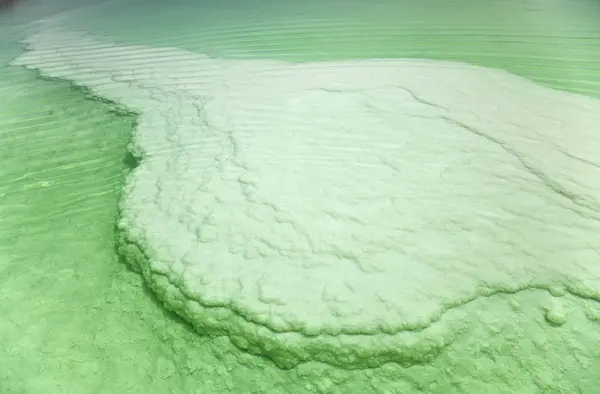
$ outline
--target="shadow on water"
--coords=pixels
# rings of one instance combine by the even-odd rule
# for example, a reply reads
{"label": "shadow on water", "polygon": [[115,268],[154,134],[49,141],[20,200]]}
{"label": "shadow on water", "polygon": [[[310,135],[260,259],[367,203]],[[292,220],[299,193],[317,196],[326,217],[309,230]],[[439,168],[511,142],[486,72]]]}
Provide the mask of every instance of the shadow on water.
{"label": "shadow on water", "polygon": [[[117,238],[115,236],[114,248],[114,252],[118,259],[119,264],[123,266],[128,273],[136,275],[139,280],[140,285],[145,297],[151,301],[154,306],[160,310],[162,315],[168,320],[175,323],[186,330],[187,332],[199,335],[198,331],[186,320],[173,311],[167,308],[163,302],[159,299],[157,295],[146,282],[139,272],[135,271],[127,260],[126,257],[121,254],[119,250],[119,243]],[[120,231],[118,230],[116,223],[114,227],[116,235]]]}
{"label": "shadow on water", "polygon": [[128,152],[127,152],[122,162],[128,172],[134,169],[139,166],[140,160],[133,155],[132,153]]}
{"label": "shadow on water", "polygon": [[[159,309],[164,317],[173,322],[185,328],[187,332],[192,332],[197,335],[199,334],[190,323],[173,311],[167,308],[163,302],[159,299],[157,295],[146,282],[140,273],[135,270],[125,256],[119,251],[119,235],[121,231],[118,226],[117,222],[120,215],[117,208],[114,227],[114,241],[113,250],[118,259],[119,263],[125,268],[127,272],[136,275],[139,279],[140,284],[145,296]],[[122,164],[124,168],[125,176],[139,166],[141,160],[127,150],[122,160]],[[134,121],[134,128],[137,126]],[[119,195],[119,199],[123,198]]]}

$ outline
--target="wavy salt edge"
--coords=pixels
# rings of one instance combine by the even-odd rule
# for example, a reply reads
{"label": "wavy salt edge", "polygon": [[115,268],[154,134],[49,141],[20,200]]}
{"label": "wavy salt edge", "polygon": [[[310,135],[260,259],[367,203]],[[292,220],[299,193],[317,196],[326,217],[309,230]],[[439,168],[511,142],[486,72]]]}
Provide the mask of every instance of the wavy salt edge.
{"label": "wavy salt edge", "polygon": [[[598,101],[541,87],[530,82],[495,70],[489,70],[474,66],[448,62],[423,61],[419,60],[393,60],[316,63],[296,65],[273,61],[237,61],[217,60],[175,49],[164,49],[137,47],[125,47],[127,50],[108,44],[84,34],[56,30],[46,32],[42,35],[33,35],[26,41],[29,51],[17,59],[14,64],[38,69],[43,73],[52,77],[68,79],[77,84],[85,86],[97,94],[115,101],[124,102],[126,107],[132,108],[142,114],[140,124],[136,130],[132,144],[132,150],[142,157],[141,164],[128,181],[122,207],[123,220],[121,224],[133,242],[143,246],[148,255],[168,260],[168,255],[161,255],[160,247],[152,247],[165,241],[156,238],[150,243],[142,241],[149,235],[144,233],[145,226],[136,225],[136,215],[143,215],[143,212],[135,212],[136,203],[132,203],[132,198],[138,198],[137,202],[147,200],[140,177],[140,172],[166,157],[173,151],[173,147],[165,149],[165,145],[154,145],[154,141],[146,138],[153,133],[148,132],[144,133],[143,121],[148,112],[144,107],[149,102],[142,98],[154,89],[160,89],[164,96],[175,95],[176,100],[195,98],[193,89],[177,84],[177,80],[173,77],[173,68],[160,71],[160,62],[156,62],[152,68],[137,71],[141,76],[136,77],[134,68],[123,67],[114,69],[118,63],[138,67],[146,61],[144,55],[150,52],[155,56],[173,61],[177,54],[182,61],[193,61],[197,59],[205,64],[210,72],[210,78],[198,81],[205,93],[216,95],[220,89],[227,86],[228,78],[223,70],[229,71],[233,70],[236,83],[243,85],[245,80],[251,80],[258,71],[285,74],[285,68],[292,69],[294,73],[300,73],[308,67],[313,74],[317,69],[330,78],[344,71],[355,77],[358,75],[352,71],[360,70],[359,75],[376,67],[378,73],[397,76],[396,70],[415,71],[415,67],[421,68],[414,76],[421,74],[431,77],[447,71],[452,76],[460,75],[461,70],[467,70],[477,74],[476,81],[502,85],[511,94],[499,95],[505,100],[503,104],[520,98],[515,92],[532,95],[536,99],[548,102],[557,101],[561,102],[561,108],[554,102],[555,110],[551,111],[545,110],[545,116],[563,115],[558,121],[564,124],[586,124],[589,128],[589,135],[586,128],[572,128],[567,132],[560,130],[553,135],[548,135],[547,129],[537,135],[538,140],[522,135],[523,127],[520,133],[502,135],[487,135],[481,131],[480,136],[502,146],[523,162],[529,160],[535,164],[528,164],[529,170],[545,177],[556,183],[552,178],[555,174],[548,175],[548,169],[541,170],[537,167],[548,167],[554,163],[542,159],[549,157],[548,148],[554,147],[558,152],[552,152],[555,158],[565,156],[565,149],[555,145],[561,142],[573,149],[573,141],[577,142],[583,137],[587,137],[586,149],[598,147],[598,142],[592,139],[592,132],[600,121],[593,111],[600,114]],[[475,297],[479,294],[488,294],[501,289],[515,289],[536,282],[536,286],[560,292],[560,288],[571,290],[579,288],[581,283],[587,283],[585,294],[591,298],[597,298],[597,284],[598,272],[593,266],[592,255],[584,256],[581,271],[572,276],[570,272],[558,272],[563,279],[556,280],[556,268],[540,270],[539,266],[531,265],[518,273],[524,276],[514,281],[494,282],[481,277],[476,278],[471,284],[469,291],[455,292],[446,297],[438,296],[425,314],[409,316],[410,311],[404,315],[404,319],[385,320],[382,327],[369,327],[368,320],[353,324],[349,331],[371,333],[395,331],[416,325],[423,327],[438,319],[448,305],[459,300],[459,304]],[[273,317],[256,312],[253,317],[251,307],[244,321],[250,324],[239,336],[256,348],[255,352],[263,354],[268,352],[263,345],[279,349],[305,349],[287,358],[295,360],[307,359],[300,354],[309,349],[317,350],[319,341],[323,346],[327,342],[336,344],[329,351],[322,349],[311,353],[311,357],[321,357],[325,361],[340,364],[355,364],[360,363],[357,359],[342,361],[337,353],[340,346],[349,346],[355,350],[357,355],[363,353],[371,357],[377,354],[389,353],[390,346],[376,346],[381,339],[374,337],[359,340],[361,351],[356,351],[356,337],[342,336],[331,338],[333,342],[328,341],[324,342],[322,336],[318,340],[289,332],[293,330],[307,330],[306,334],[316,335],[331,331],[343,334],[345,324],[323,324],[312,327],[306,327],[307,321],[300,319],[300,324],[283,323],[278,325],[274,324]],[[448,99],[445,95],[456,93],[440,90],[440,85],[448,84],[449,78],[439,80],[426,86],[425,79],[414,78],[423,85],[405,80],[403,86],[409,85],[408,90],[414,95],[416,100],[428,105],[432,103],[453,114],[446,119],[462,125],[465,129],[472,128],[472,132],[478,134],[478,125],[481,129],[481,119],[469,113],[469,106],[479,101],[473,99],[462,102]],[[580,215],[586,214],[594,218],[598,193],[598,189],[585,188],[585,183],[569,175],[582,173],[581,168],[589,172],[588,176],[592,179],[599,174],[595,172],[593,160],[583,160],[577,160],[578,166],[563,160],[561,169],[571,167],[572,173],[567,174],[566,181],[571,181],[569,186],[579,188],[578,192],[586,196],[573,204],[573,197],[570,202],[561,200],[560,204],[569,205],[568,209],[577,210]],[[180,304],[184,297],[180,298],[163,296],[165,302],[193,322],[197,326],[211,326],[203,322],[207,309],[195,314],[189,312],[196,306],[173,307],[174,304]],[[155,291],[160,294],[162,289],[174,294],[172,290],[167,289],[169,284],[163,283],[163,287],[156,287],[156,283],[164,282],[165,275],[169,276],[170,271],[157,267],[154,260],[151,267],[162,275],[151,274],[149,266],[144,276],[149,283],[154,286]],[[245,322],[233,320],[219,327],[218,320],[210,329],[216,332],[225,330],[232,338],[236,338],[232,324],[241,329]],[[213,305],[217,304],[230,305],[233,309],[245,309],[240,305],[235,308],[235,300],[225,298],[217,302],[204,300],[204,304]],[[583,227],[597,227],[596,220],[591,221],[585,218],[580,221],[570,217],[566,222],[583,225]],[[523,155],[524,148],[519,143],[531,146],[542,144],[544,149],[530,150]],[[341,80],[334,88],[343,90],[347,81],[352,79]],[[171,282],[181,283],[181,275],[170,275]],[[558,186],[577,198],[578,194],[561,185]],[[105,51],[102,56],[94,56],[94,48]],[[318,87],[320,83],[326,82],[326,78],[322,77],[312,84]],[[252,324],[258,325],[256,334],[250,334]],[[272,339],[273,331],[288,331],[287,334],[278,334]],[[136,52],[140,53],[140,57],[135,60],[128,58]],[[585,153],[573,154],[569,151],[569,157],[581,156],[585,158]],[[114,60],[106,55],[116,48]],[[579,138],[570,138],[574,129],[579,133]],[[78,74],[71,69],[75,66],[78,71],[84,70],[84,74]],[[398,349],[404,348],[398,343],[391,347]],[[518,103],[525,107],[530,99]],[[522,123],[528,122],[517,116],[516,120]],[[484,288],[477,288],[478,282],[483,282]],[[201,300],[202,294],[194,294],[195,298]],[[530,108],[526,113],[528,118],[532,116]],[[265,332],[259,325],[271,328]],[[424,309],[425,304],[419,303],[419,309]],[[493,137],[504,137],[505,141],[499,140]],[[588,243],[592,245],[594,241],[591,236]],[[491,271],[495,267],[482,267]],[[133,87],[135,83],[146,86]],[[369,349],[363,349],[367,341]],[[582,246],[580,253],[584,254],[585,250]],[[239,304],[248,300],[237,300]],[[445,106],[439,106],[440,99]],[[540,192],[542,187],[533,190]],[[465,99],[464,94],[457,97]],[[146,172],[146,176],[152,176],[151,173]],[[137,97],[129,93],[138,93]],[[135,182],[139,182],[136,190]],[[400,357],[396,354],[392,359]],[[585,239],[581,244],[586,245]],[[291,341],[290,336],[296,337]],[[572,267],[564,271],[571,271]],[[180,74],[186,73],[183,69]],[[585,231],[583,235],[591,232]],[[311,308],[316,304],[311,303]],[[184,283],[179,285],[186,287]],[[380,81],[385,79],[380,77]]]}
{"label": "wavy salt edge", "polygon": [[275,332],[267,327],[248,320],[244,315],[225,307],[207,307],[183,294],[180,288],[172,284],[166,276],[152,272],[147,258],[139,246],[127,240],[126,229],[120,233],[118,240],[119,253],[124,256],[133,269],[144,277],[149,286],[168,309],[173,311],[190,323],[200,334],[212,336],[227,336],[233,345],[248,353],[267,358],[283,369],[289,369],[306,362],[315,361],[343,368],[354,369],[375,368],[393,362],[407,367],[429,362],[449,346],[465,331],[464,314],[457,313],[452,316],[439,316],[443,323],[413,331],[408,330],[394,333],[356,333],[352,335],[333,333],[316,335],[307,337],[304,333],[291,331],[285,332]]}

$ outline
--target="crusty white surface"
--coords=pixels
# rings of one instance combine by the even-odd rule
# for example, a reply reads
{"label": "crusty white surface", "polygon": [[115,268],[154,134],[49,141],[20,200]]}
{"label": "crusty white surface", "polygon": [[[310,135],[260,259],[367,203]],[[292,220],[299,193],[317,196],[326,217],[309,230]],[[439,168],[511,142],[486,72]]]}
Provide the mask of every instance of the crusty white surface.
{"label": "crusty white surface", "polygon": [[249,342],[276,341],[272,331],[281,332],[279,346],[309,346],[317,338],[301,335],[333,334],[339,346],[372,346],[351,334],[390,334],[431,325],[446,309],[497,291],[512,291],[535,286],[598,298],[600,282],[598,223],[600,192],[600,105],[599,101],[545,88],[500,71],[456,63],[420,60],[371,60],[296,64],[273,61],[218,60],[176,49],[113,45],[94,37],[70,31],[49,30],[29,38],[29,50],[14,62],[40,71],[45,75],[67,79],[141,114],[130,148],[142,160],[125,185],[120,224],[129,241],[140,247],[149,259],[141,271],[157,292],[168,287],[163,300],[191,320],[213,319],[207,326],[243,337],[256,326]]}

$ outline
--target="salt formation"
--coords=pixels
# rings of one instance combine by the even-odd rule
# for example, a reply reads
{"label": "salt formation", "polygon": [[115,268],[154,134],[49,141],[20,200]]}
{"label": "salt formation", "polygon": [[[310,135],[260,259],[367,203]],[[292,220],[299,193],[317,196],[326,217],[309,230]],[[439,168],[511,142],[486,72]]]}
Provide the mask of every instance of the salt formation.
{"label": "salt formation", "polygon": [[27,39],[28,50],[13,63],[37,70],[44,75],[69,80],[140,115],[129,150],[141,161],[127,180],[120,209],[120,249],[165,304],[191,322],[200,333],[229,336],[236,345],[286,367],[311,359],[350,367],[373,366],[392,361],[408,364],[426,360],[453,340],[459,327],[444,315],[477,297],[534,287],[595,298],[600,296],[599,234],[600,164],[600,101],[547,88],[501,71],[458,63],[423,60],[364,60],[297,64],[267,60],[222,60],[177,49],[116,45],[82,33],[50,28]]}

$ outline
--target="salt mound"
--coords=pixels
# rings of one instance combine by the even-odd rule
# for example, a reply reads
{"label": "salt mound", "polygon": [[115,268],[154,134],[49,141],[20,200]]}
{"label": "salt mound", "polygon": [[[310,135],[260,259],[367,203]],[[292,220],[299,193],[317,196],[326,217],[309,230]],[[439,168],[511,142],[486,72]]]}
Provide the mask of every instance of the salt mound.
{"label": "salt mound", "polygon": [[422,361],[452,341],[454,327],[443,322],[444,313],[482,295],[534,287],[600,298],[599,232],[600,170],[600,101],[546,88],[505,72],[459,63],[419,60],[368,60],[295,64],[276,61],[215,59],[177,49],[116,45],[85,34],[61,30],[48,30],[27,39],[28,50],[13,63],[36,69],[45,75],[65,79],[141,114],[130,147],[141,163],[127,179],[120,211],[121,249],[166,305],[190,321],[202,333],[229,336],[236,345],[288,367],[310,358],[350,367],[378,365],[390,361],[409,363]]}

